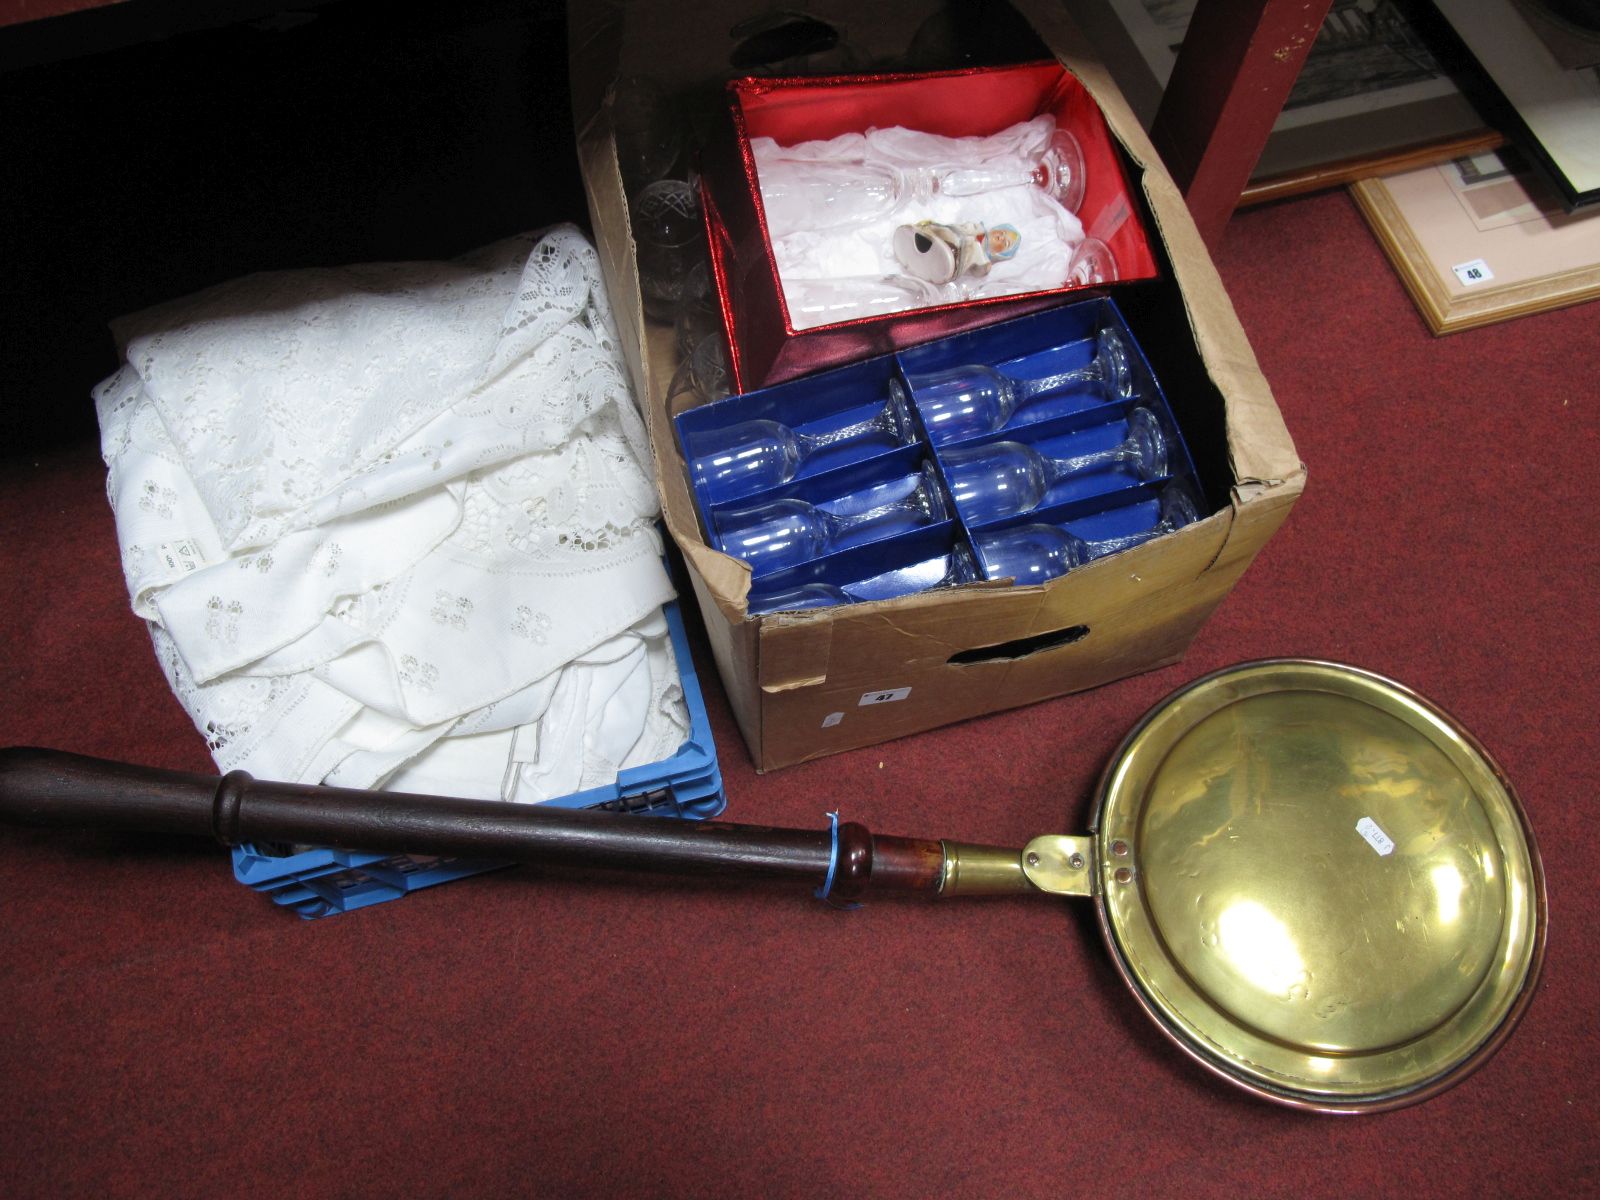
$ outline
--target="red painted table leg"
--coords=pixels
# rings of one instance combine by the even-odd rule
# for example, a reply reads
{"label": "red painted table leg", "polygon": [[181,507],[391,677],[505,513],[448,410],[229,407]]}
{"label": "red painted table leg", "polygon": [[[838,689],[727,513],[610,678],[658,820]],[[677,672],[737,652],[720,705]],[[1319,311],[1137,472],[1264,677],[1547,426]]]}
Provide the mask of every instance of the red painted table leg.
{"label": "red painted table leg", "polygon": [[1189,203],[1203,239],[1214,247],[1235,206],[1330,7],[1330,0],[1199,0],[1152,128],[1151,138]]}

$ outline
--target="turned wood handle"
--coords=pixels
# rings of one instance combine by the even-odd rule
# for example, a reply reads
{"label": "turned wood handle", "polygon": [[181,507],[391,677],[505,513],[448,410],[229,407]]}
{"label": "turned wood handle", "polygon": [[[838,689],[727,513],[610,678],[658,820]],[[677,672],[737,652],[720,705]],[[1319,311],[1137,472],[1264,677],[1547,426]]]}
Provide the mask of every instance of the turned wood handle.
{"label": "turned wood handle", "polygon": [[491,860],[630,869],[742,879],[796,879],[820,886],[834,867],[829,897],[853,901],[870,890],[938,893],[944,856],[940,842],[877,836],[855,822],[816,830],[782,829],[421,795],[258,781],[242,771],[216,776],[160,770],[36,748],[0,749],[0,818],[30,825],[113,828],[214,837],[225,843],[292,843],[380,852],[449,855]]}

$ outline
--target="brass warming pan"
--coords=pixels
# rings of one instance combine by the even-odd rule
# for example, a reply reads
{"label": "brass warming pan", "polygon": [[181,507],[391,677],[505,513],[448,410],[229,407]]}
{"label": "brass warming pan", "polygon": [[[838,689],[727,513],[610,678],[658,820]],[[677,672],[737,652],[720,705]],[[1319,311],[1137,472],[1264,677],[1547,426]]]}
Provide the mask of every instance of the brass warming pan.
{"label": "brass warming pan", "polygon": [[226,842],[287,842],[809,882],[832,901],[897,890],[944,896],[1025,892],[1092,897],[1111,957],[1140,1004],[1179,1047],[1214,1073],[1270,1101],[1328,1112],[1377,1111],[1421,1100],[1458,1081],[1493,1053],[1526,1008],[1539,972],[1547,930],[1543,877],[1536,846],[1517,796],[1484,749],[1442,711],[1396,682],[1346,666],[1302,659],[1247,663],[1204,677],[1156,705],[1129,734],[1101,777],[1089,836],[1042,835],[1020,850],[874,835],[853,822],[828,830],[786,830],[271,783],[153,771],[39,750],[0,751],[0,813],[29,823],[128,827],[216,835]]}

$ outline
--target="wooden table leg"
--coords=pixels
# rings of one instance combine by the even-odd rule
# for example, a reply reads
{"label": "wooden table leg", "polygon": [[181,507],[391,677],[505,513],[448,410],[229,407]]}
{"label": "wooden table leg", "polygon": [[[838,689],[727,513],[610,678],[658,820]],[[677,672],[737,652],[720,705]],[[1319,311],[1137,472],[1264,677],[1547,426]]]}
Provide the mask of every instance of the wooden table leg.
{"label": "wooden table leg", "polygon": [[1151,130],[1152,140],[1186,198],[1204,241],[1215,247],[1327,14],[1332,0],[1199,0]]}

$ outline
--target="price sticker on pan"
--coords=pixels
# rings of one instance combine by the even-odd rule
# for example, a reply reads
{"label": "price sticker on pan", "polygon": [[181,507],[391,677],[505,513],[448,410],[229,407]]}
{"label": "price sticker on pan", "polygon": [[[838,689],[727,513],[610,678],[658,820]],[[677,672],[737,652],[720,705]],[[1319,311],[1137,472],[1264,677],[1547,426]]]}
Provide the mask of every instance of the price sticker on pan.
{"label": "price sticker on pan", "polygon": [[1356,823],[1355,828],[1360,835],[1376,852],[1381,857],[1386,857],[1394,852],[1395,844],[1383,829],[1370,817],[1364,816]]}
{"label": "price sticker on pan", "polygon": [[1482,259],[1477,259],[1469,262],[1457,265],[1452,268],[1457,277],[1464,286],[1471,286],[1492,280],[1494,276],[1487,263]]}

